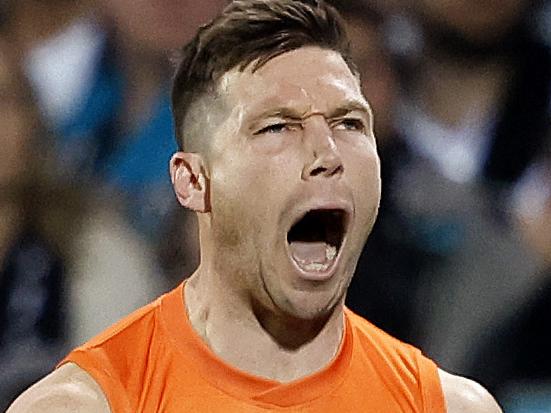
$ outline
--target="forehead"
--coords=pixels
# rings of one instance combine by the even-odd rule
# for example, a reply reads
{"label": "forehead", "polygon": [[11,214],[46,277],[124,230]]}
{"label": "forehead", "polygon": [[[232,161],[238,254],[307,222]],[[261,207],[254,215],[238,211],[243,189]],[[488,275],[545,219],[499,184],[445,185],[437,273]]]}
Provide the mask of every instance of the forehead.
{"label": "forehead", "polygon": [[266,109],[273,106],[291,106],[307,111],[312,110],[324,112],[330,110],[346,100],[365,100],[362,95],[358,79],[353,74],[340,54],[334,51],[322,49],[315,47],[305,47],[280,55],[270,61],[253,73],[249,68],[242,72],[236,69],[229,72],[223,76],[219,87],[232,106],[242,108],[244,112]]}

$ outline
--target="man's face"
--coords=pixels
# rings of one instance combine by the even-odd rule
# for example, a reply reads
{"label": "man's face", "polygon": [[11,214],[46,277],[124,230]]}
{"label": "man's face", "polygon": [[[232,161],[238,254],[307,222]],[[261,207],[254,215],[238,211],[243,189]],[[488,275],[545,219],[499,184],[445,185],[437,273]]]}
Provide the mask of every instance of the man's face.
{"label": "man's face", "polygon": [[361,92],[359,83],[338,53],[309,46],[287,53],[273,59],[256,72],[232,70],[221,81],[220,88],[226,104],[232,108],[227,118],[214,133],[208,161],[211,211],[210,222],[216,253],[216,270],[221,276],[234,277],[227,282],[235,292],[266,309],[300,318],[309,319],[326,315],[342,300],[355,268],[359,255],[376,217],[380,196],[379,161],[372,129],[371,110]]}

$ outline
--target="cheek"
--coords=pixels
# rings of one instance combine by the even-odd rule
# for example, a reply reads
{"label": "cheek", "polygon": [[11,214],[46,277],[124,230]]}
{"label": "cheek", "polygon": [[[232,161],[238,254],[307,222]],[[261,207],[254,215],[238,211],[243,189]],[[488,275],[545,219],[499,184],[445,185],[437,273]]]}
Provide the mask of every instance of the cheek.
{"label": "cheek", "polygon": [[301,148],[296,147],[301,143],[302,140],[301,131],[286,131],[279,133],[269,133],[255,137],[252,142],[252,146],[257,158],[270,157],[270,161],[278,162],[279,158],[286,159]]}
{"label": "cheek", "polygon": [[373,151],[363,157],[362,162],[363,167],[358,172],[358,178],[366,196],[373,201],[379,202],[381,188],[380,165],[380,161],[377,153]]}
{"label": "cheek", "polygon": [[247,147],[241,147],[239,152],[222,160],[223,168],[218,174],[219,186],[225,191],[231,190],[237,197],[237,202],[247,200],[260,209],[264,208],[273,213],[280,203],[284,202],[289,193],[296,183],[300,181],[303,164],[301,162],[300,150],[293,139],[286,137],[278,139],[274,137],[263,137],[256,140]]}
{"label": "cheek", "polygon": [[357,217],[361,222],[362,226],[372,224],[379,204],[381,193],[380,163],[379,158],[374,149],[366,151],[359,151],[349,157],[345,169],[346,171],[348,165],[347,177],[354,194]]}
{"label": "cheek", "polygon": [[214,166],[210,184],[210,191],[213,225],[216,230],[227,232],[224,236],[228,243],[236,244],[242,242],[245,238],[249,239],[258,237],[260,228],[270,223],[278,204],[278,196],[281,192],[280,175],[277,168],[262,157],[248,156],[244,154],[238,157],[225,157],[217,162],[218,167]]}

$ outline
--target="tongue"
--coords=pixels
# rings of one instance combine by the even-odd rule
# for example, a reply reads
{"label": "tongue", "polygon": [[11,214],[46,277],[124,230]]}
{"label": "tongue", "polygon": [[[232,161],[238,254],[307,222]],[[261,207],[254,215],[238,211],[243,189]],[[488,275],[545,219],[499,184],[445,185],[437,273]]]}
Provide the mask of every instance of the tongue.
{"label": "tongue", "polygon": [[298,262],[302,264],[306,264],[317,263],[323,264],[328,261],[326,253],[328,246],[325,242],[308,242],[294,241],[289,244],[292,256]]}

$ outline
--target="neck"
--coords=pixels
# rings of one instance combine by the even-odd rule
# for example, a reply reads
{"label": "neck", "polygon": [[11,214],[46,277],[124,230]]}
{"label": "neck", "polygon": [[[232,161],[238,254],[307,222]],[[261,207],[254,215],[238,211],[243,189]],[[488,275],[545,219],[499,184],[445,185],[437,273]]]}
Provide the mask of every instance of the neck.
{"label": "neck", "polygon": [[238,369],[255,375],[282,382],[289,382],[312,374],[328,365],[336,354],[342,341],[344,325],[343,314],[343,303],[339,304],[332,313],[317,320],[302,320],[260,309],[248,300],[235,293],[220,281],[227,277],[215,273],[201,265],[194,275],[185,283],[185,300],[190,321],[195,330],[215,354]]}

